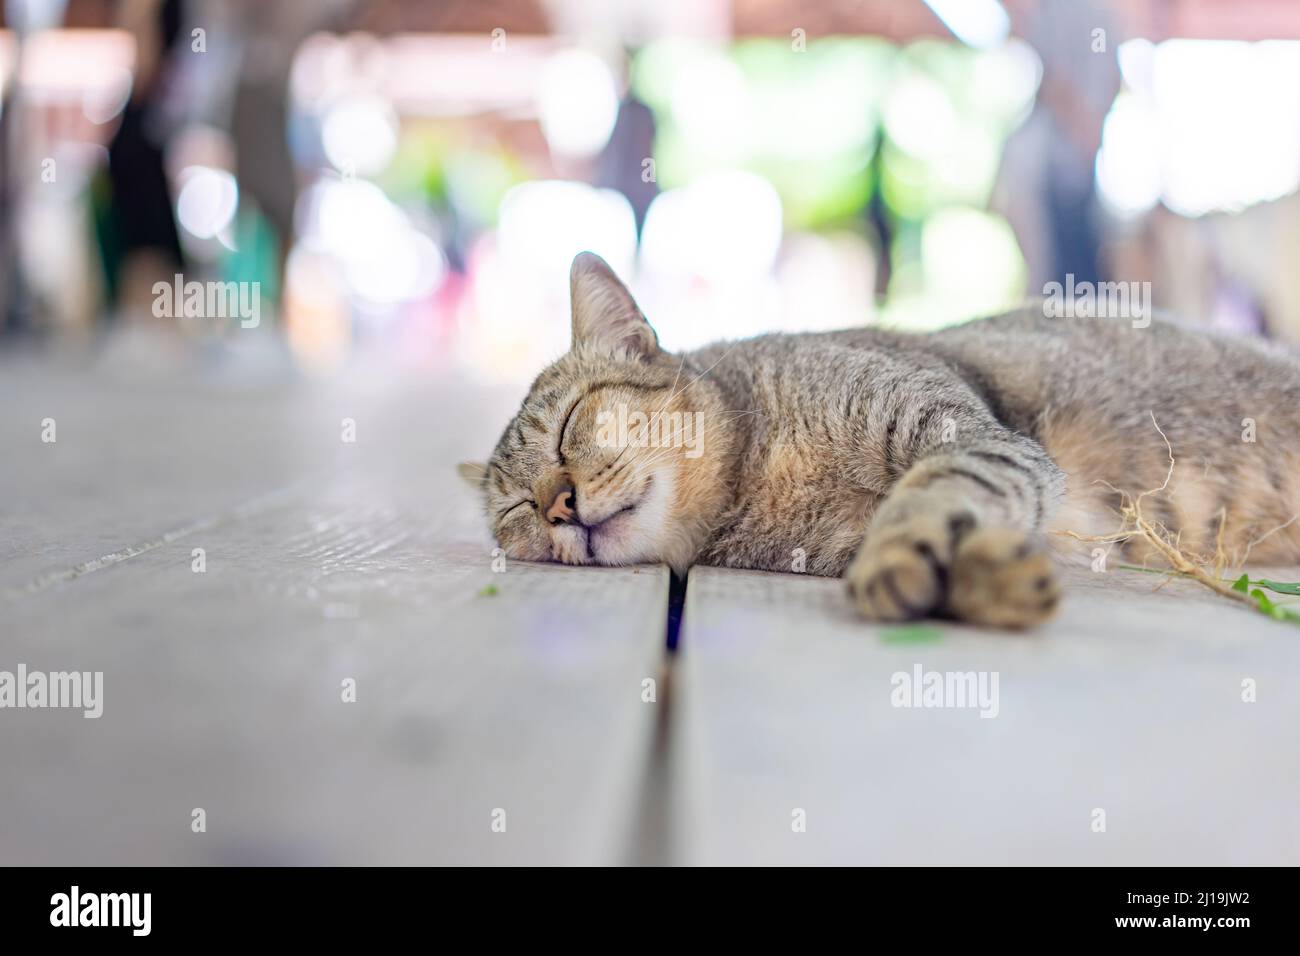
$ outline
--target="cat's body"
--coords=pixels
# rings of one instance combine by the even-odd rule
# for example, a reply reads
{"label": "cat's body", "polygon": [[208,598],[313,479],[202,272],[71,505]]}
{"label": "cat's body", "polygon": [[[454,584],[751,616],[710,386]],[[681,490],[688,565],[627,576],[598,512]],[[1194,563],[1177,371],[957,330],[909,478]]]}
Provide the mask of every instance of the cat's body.
{"label": "cat's body", "polygon": [[[925,432],[934,430],[954,454],[1000,432],[981,419],[983,409],[1000,426],[1040,444],[1057,467],[1033,468],[1023,476],[1042,491],[1029,490],[1034,528],[1103,537],[1120,527],[1121,492],[1133,497],[1164,485],[1172,447],[1176,463],[1167,488],[1145,500],[1147,516],[1182,534],[1183,547],[1202,554],[1216,551],[1221,510],[1227,510],[1223,545],[1229,557],[1242,558],[1249,543],[1300,513],[1300,361],[1249,340],[1208,334],[1158,320],[1136,326],[1128,319],[1047,317],[1036,308],[919,336],[868,329],[815,334],[775,335],[711,346],[687,355],[690,368],[707,369],[728,407],[753,413],[744,449],[737,457],[736,496],[698,563],[789,571],[797,548],[811,573],[837,575],[846,570],[881,500],[912,465]],[[1256,544],[1250,555],[1261,561],[1300,560],[1299,521]],[[999,462],[977,459],[960,464],[992,481]],[[1057,549],[1090,557],[1093,545],[1060,536]],[[1123,545],[1127,557],[1142,560],[1150,551],[1137,537]]]}
{"label": "cat's body", "polygon": [[[920,336],[864,328],[834,333],[764,336],[676,355],[664,352],[627,292],[599,258],[583,254],[573,272],[574,350],[541,374],[482,475],[494,532],[514,557],[611,564],[661,560],[682,571],[692,563],[846,576],[853,601],[867,617],[894,621],[937,612],[984,623],[1022,627],[1052,613],[1059,595],[1045,543],[1052,530],[1102,538],[1121,529],[1120,505],[1138,500],[1146,518],[1176,534],[1183,550],[1283,562],[1300,556],[1300,484],[1300,361],[1255,343],[1215,336],[1159,321],[1046,318],[1036,309]],[[639,412],[653,427],[610,443],[607,429],[615,410]],[[1100,543],[1052,534],[1057,550],[1090,560]],[[694,414],[702,440],[692,456],[678,442]],[[1148,547],[1135,538],[1120,544],[1129,560],[1148,558]]]}

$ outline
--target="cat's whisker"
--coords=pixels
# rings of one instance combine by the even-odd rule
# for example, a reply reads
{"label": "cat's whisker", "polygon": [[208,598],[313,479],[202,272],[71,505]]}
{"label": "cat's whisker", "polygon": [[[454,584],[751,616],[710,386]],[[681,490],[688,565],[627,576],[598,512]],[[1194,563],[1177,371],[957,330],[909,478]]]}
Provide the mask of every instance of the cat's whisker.
{"label": "cat's whisker", "polygon": [[[679,390],[674,390],[665,403],[665,407],[674,398],[679,394],[698,382],[745,341],[743,339],[735,342],[711,365]],[[683,354],[683,365],[685,361],[685,354]]]}
{"label": "cat's whisker", "polygon": [[650,455],[643,459],[639,459],[633,464],[633,468],[628,477],[628,481],[635,481],[646,476],[661,463],[669,458],[677,449],[658,450],[656,454]]}
{"label": "cat's whisker", "polygon": [[647,476],[662,463],[681,451],[681,448],[669,448],[655,449],[653,453],[635,461],[632,470],[627,479],[629,483],[634,483]]}
{"label": "cat's whisker", "polygon": [[678,369],[673,384],[670,388],[670,393],[659,410],[654,413],[655,416],[659,415],[670,403],[675,396],[675,391],[677,384],[680,380],[682,370],[684,367],[686,359],[685,353],[683,353],[680,360]]}

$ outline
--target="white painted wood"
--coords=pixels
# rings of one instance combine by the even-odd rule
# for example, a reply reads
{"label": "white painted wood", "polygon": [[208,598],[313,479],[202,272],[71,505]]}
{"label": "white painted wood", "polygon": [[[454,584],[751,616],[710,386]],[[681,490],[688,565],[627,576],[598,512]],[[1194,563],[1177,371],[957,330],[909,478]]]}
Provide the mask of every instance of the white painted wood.
{"label": "white painted wood", "polygon": [[[0,711],[0,863],[508,862],[1293,863],[1300,859],[1300,635],[1179,582],[1152,593],[1157,580],[1140,574],[1072,572],[1061,618],[1036,635],[1016,636],[948,626],[937,643],[893,644],[848,613],[838,581],[702,569],[692,571],[680,655],[653,705],[641,703],[642,680],[660,677],[667,571],[512,565],[496,576],[482,519],[450,466],[489,450],[518,395],[386,381],[234,389],[193,381],[146,385],[44,366],[0,366],[0,669],[103,670],[106,712],[98,721],[65,711]],[[891,675],[919,664],[926,670],[999,672],[999,715],[891,707]],[[41,418],[57,418],[58,443],[40,443]],[[192,808],[207,811],[207,834],[190,833]],[[341,702],[342,679],[357,680],[357,703]],[[1257,703],[1241,702],[1242,679],[1258,682]],[[356,421],[357,442],[341,442],[341,419]],[[793,809],[807,811],[807,833],[791,832]],[[506,834],[490,831],[496,807],[506,809]],[[205,549],[207,572],[191,571],[194,547]],[[1106,833],[1091,831],[1093,809],[1106,810]]]}
{"label": "white painted wood", "polygon": [[[1019,636],[948,625],[935,642],[891,643],[850,613],[838,580],[696,568],[691,573],[674,681],[675,709],[671,735],[673,809],[682,857],[693,863],[1066,864],[1296,864],[1300,851],[1300,630],[1253,614],[1184,581],[1152,589],[1163,579],[1132,572],[1070,572],[1063,611],[1039,633]],[[974,710],[891,707],[892,675],[920,664],[927,671],[997,671],[1000,711],[985,720]],[[1242,680],[1257,681],[1257,703],[1242,702]],[[1094,808],[1106,811],[1106,832],[1092,832]],[[794,810],[806,811],[806,833],[792,832]],[[1277,580],[1300,580],[1300,569],[1275,572]]]}
{"label": "white painted wood", "polygon": [[[190,384],[128,385],[48,370],[0,376],[0,669],[103,671],[105,712],[97,721],[69,711],[0,709],[0,862],[8,864],[391,863],[621,863],[632,854],[633,822],[657,705],[642,703],[642,680],[657,677],[663,657],[666,568],[583,569],[515,564],[496,574],[479,504],[454,474],[454,461],[489,451],[517,396],[380,383],[225,392]],[[41,417],[58,419],[57,444],[39,442]],[[206,810],[207,833],[191,833],[192,809]],[[357,442],[341,442],[343,417],[356,420]],[[356,680],[356,703],[342,701],[343,680]],[[193,572],[193,548],[205,549],[206,572]],[[497,808],[505,810],[505,833],[491,829]]]}

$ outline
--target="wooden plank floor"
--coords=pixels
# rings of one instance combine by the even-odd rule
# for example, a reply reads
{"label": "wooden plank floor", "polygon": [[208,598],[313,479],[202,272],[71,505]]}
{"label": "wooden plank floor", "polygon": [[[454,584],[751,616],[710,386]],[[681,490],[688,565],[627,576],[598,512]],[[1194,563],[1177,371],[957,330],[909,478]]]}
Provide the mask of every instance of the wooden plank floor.
{"label": "wooden plank floor", "polygon": [[[515,564],[496,574],[478,505],[454,476],[453,461],[491,448],[511,397],[372,385],[342,391],[304,384],[249,393],[182,385],[137,386],[7,367],[0,372],[0,669],[103,671],[104,711],[97,721],[67,710],[0,710],[0,863],[213,863],[621,862],[629,857],[654,708],[642,702],[642,680],[657,677],[663,661],[667,569],[573,569]],[[56,419],[56,443],[39,441],[45,417]],[[341,442],[343,417],[356,421],[357,442]],[[193,809],[206,812],[206,833],[191,832]],[[194,548],[203,548],[206,571],[194,572]],[[355,702],[344,702],[343,681],[355,681]]]}
{"label": "wooden plank floor", "polygon": [[[679,652],[662,680],[668,577],[665,568],[588,569],[512,564],[496,575],[477,502],[454,479],[451,463],[489,449],[518,397],[508,392],[360,378],[343,383],[226,384],[203,377],[145,383],[95,370],[0,362],[0,669],[103,671],[104,717],[88,721],[75,711],[0,710],[0,863],[852,862],[1298,863],[1300,851],[1300,635],[1187,586],[1120,572],[1072,572],[1062,615],[1046,629],[1025,637],[944,625],[937,640],[901,643],[850,615],[837,580],[701,569],[691,571]],[[892,707],[893,674],[922,671],[998,673],[997,717],[984,720],[976,710]],[[43,419],[56,420],[57,442],[41,442]],[[207,832],[191,832],[193,809],[206,811]],[[644,680],[658,680],[655,704],[642,702]],[[356,442],[342,442],[342,419],[355,421]],[[1257,702],[1242,702],[1245,679],[1256,682]],[[356,703],[341,700],[347,679],[356,681]],[[194,548],[203,548],[206,571],[193,571]],[[505,833],[492,830],[496,809],[505,810]]]}
{"label": "wooden plank floor", "polygon": [[[1300,632],[1233,606],[1191,584],[1172,583],[1153,593],[1161,578],[1135,573],[1070,572],[1067,597],[1058,619],[1035,634],[1018,636],[947,625],[936,640],[894,640],[900,632],[864,624],[850,614],[839,581],[697,567],[690,574],[674,686],[672,795],[684,859],[696,863],[1067,864],[1296,864],[1300,851]],[[997,716],[983,719],[978,709],[894,707],[894,674],[912,674],[930,672],[998,672]],[[1242,681],[1255,681],[1257,702],[1244,703]],[[1300,580],[1295,568],[1277,578]]]}

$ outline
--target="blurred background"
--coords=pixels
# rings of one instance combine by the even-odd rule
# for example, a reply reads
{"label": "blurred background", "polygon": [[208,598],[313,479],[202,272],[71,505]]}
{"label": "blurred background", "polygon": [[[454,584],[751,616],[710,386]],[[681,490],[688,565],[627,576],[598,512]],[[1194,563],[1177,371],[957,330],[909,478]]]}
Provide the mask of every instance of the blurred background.
{"label": "blurred background", "polygon": [[[594,249],[627,279],[669,349],[773,330],[815,330],[874,323],[925,330],[1013,307],[1055,280],[1149,282],[1154,305],[1207,324],[1296,343],[1300,337],[1300,8],[1293,0],[859,0],[811,5],[790,0],[666,0],[594,4],[565,0],[3,0],[0,28],[0,350],[56,352],[141,365],[215,367],[280,376],[327,376],[354,367],[466,377],[499,386],[525,381],[568,346],[567,266],[575,251]],[[256,283],[260,320],[159,314],[157,282]]]}

